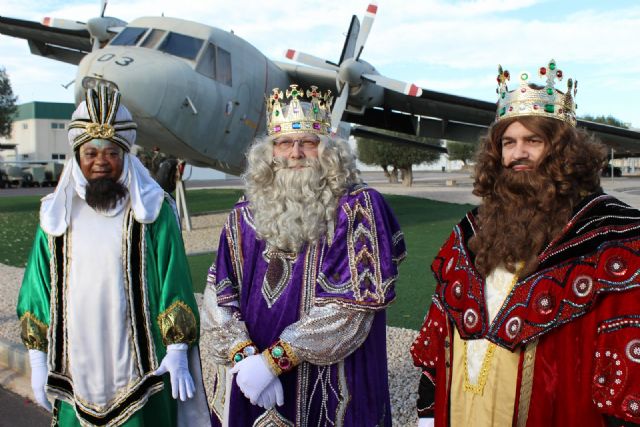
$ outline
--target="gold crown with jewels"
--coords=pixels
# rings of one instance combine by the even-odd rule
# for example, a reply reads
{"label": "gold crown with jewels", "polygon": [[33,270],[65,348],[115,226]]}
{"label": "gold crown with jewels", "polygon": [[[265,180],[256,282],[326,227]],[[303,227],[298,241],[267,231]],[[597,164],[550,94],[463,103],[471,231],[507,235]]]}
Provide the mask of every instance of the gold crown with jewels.
{"label": "gold crown with jewels", "polygon": [[271,95],[266,100],[267,132],[269,136],[303,132],[325,135],[329,135],[331,128],[331,105],[333,100],[330,89],[323,93],[315,86],[311,86],[306,92],[295,84],[291,84],[284,94],[279,88],[274,88]]}
{"label": "gold crown with jewels", "polygon": [[497,92],[499,96],[497,103],[496,122],[505,118],[523,116],[537,116],[553,118],[575,126],[577,122],[575,112],[577,106],[574,100],[577,90],[577,82],[569,78],[567,84],[566,94],[554,87],[554,80],[563,80],[563,71],[557,68],[556,62],[552,59],[547,66],[538,68],[538,76],[546,80],[543,86],[530,82],[531,74],[527,72],[521,72],[519,76],[519,87],[514,90],[508,91],[507,82],[510,78],[510,73],[499,65],[498,85]]}

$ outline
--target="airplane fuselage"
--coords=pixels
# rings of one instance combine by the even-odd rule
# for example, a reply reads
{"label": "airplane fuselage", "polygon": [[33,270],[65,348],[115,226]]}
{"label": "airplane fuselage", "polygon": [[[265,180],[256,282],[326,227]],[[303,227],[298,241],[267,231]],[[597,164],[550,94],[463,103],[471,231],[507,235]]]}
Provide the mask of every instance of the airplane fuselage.
{"label": "airplane fuselage", "polygon": [[187,160],[194,165],[207,166],[232,174],[239,174],[244,166],[244,153],[254,138],[264,132],[265,124],[264,93],[275,87],[285,88],[290,84],[288,75],[249,43],[231,33],[204,25],[172,18],[154,17],[135,19],[105,47],[88,54],[80,62],[76,78],[75,95],[77,103],[81,101],[86,88],[99,82],[109,82],[119,88],[123,96],[123,102],[131,112],[138,125],[137,143]]}

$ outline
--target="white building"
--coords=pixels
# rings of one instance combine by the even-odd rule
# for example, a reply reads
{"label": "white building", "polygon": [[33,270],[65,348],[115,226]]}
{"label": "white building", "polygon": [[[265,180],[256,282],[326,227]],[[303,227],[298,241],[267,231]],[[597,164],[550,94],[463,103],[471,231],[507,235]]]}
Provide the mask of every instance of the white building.
{"label": "white building", "polygon": [[2,138],[2,144],[16,144],[15,150],[6,150],[2,152],[3,160],[8,161],[20,160],[25,161],[63,161],[71,155],[71,150],[68,142],[66,129],[75,108],[74,104],[70,103],[36,102],[32,102],[19,105],[14,119],[11,138]]}

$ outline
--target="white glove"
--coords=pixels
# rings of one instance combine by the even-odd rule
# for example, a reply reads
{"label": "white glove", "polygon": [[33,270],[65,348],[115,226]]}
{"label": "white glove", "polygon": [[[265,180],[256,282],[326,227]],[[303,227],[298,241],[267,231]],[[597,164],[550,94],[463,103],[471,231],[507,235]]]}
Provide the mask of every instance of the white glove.
{"label": "white glove", "polygon": [[172,390],[172,398],[184,401],[193,397],[195,389],[194,383],[189,371],[187,354],[188,344],[168,344],[166,354],[159,367],[154,373],[154,375],[161,375],[169,371]]}
{"label": "white glove", "polygon": [[434,425],[434,418],[419,418],[418,423],[418,427],[433,427]]}
{"label": "white glove", "polygon": [[257,405],[259,396],[276,377],[269,367],[268,363],[262,355],[258,354],[247,357],[236,364],[230,371],[231,374],[236,374],[236,383],[246,398],[250,400],[253,405]]}
{"label": "white glove", "polygon": [[258,398],[257,405],[265,409],[272,409],[276,404],[281,407],[284,403],[284,399],[283,388],[280,379],[276,377],[267,385],[266,389],[262,392]]}
{"label": "white glove", "polygon": [[45,387],[48,375],[47,354],[39,350],[31,349],[29,351],[29,355],[31,370],[31,384],[36,403],[38,404],[50,412],[52,411],[52,407],[47,398]]}

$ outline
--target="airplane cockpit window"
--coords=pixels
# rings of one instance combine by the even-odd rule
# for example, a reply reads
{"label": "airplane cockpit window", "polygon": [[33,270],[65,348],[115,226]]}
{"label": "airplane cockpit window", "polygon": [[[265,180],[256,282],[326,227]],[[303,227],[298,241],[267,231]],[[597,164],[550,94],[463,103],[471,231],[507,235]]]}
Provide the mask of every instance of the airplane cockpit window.
{"label": "airplane cockpit window", "polygon": [[231,56],[229,52],[211,43],[208,43],[205,51],[200,57],[196,67],[196,71],[212,79],[214,79],[226,85],[232,86]]}
{"label": "airplane cockpit window", "polygon": [[111,42],[110,45],[132,46],[137,44],[141,38],[147,30],[147,28],[131,27],[127,27],[119,33]]}
{"label": "airplane cockpit window", "polygon": [[212,79],[215,79],[215,64],[216,47],[214,44],[208,43],[206,49],[200,58],[196,67],[196,71],[201,74]]}
{"label": "airplane cockpit window", "polygon": [[166,33],[166,30],[152,29],[148,34],[143,41],[140,46],[148,48],[153,49],[163,37]]}
{"label": "airplane cockpit window", "polygon": [[217,49],[216,62],[216,79],[225,85],[232,86],[232,78],[231,57],[230,53],[222,48],[218,47]]}
{"label": "airplane cockpit window", "polygon": [[181,34],[170,32],[166,37],[158,49],[163,52],[190,60],[194,60],[203,44],[204,40]]}

